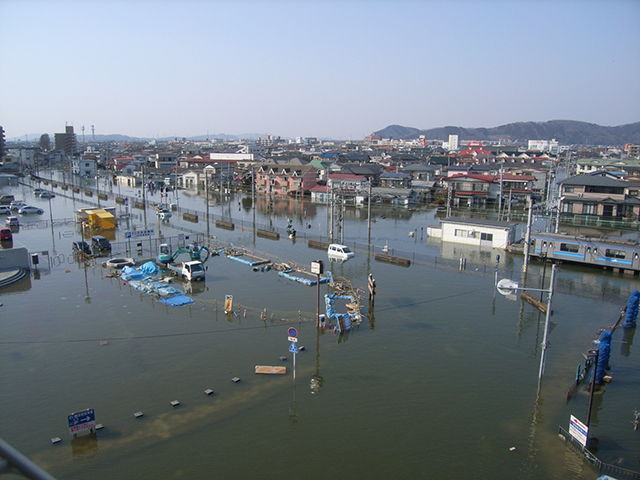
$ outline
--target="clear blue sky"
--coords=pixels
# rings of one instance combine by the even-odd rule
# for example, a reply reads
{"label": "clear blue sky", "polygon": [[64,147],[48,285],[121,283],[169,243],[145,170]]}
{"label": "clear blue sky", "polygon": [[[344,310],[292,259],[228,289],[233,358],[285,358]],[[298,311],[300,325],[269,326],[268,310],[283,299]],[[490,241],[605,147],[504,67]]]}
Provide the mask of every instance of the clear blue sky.
{"label": "clear blue sky", "polygon": [[0,122],[9,138],[31,134],[63,132],[66,124],[73,125],[80,136],[82,124],[86,134],[116,134],[151,137],[260,133],[286,137],[307,136],[360,139],[393,123],[422,129],[442,126],[491,127],[517,121],[578,120],[609,126],[640,122],[640,0],[526,0],[322,1],[318,0],[134,1],[0,0]]}

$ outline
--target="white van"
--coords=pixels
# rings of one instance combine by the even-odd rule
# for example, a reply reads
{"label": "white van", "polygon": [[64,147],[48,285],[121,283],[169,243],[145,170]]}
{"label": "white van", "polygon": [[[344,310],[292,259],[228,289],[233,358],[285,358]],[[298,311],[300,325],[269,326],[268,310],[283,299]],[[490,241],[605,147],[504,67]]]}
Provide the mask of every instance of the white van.
{"label": "white van", "polygon": [[354,252],[350,250],[348,246],[339,244],[330,244],[328,248],[328,257],[332,258],[344,260],[351,258],[355,256]]}

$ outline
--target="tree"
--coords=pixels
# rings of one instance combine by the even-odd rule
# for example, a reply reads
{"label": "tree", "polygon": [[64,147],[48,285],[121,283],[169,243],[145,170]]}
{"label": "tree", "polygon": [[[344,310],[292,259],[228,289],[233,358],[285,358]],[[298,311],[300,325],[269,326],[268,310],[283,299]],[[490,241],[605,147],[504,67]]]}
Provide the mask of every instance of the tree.
{"label": "tree", "polygon": [[51,148],[51,143],[49,135],[47,133],[40,135],[39,144],[40,148],[45,151],[49,151]]}

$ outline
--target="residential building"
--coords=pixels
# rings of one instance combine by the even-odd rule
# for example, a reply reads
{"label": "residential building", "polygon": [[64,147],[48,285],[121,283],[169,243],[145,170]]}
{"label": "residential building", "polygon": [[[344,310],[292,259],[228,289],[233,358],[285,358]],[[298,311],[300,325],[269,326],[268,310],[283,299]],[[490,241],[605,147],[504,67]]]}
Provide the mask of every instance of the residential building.
{"label": "residential building", "polygon": [[95,177],[97,170],[97,159],[96,155],[92,154],[85,154],[78,158],[72,158],[72,174],[88,177]]}
{"label": "residential building", "polygon": [[255,171],[256,176],[255,183],[257,192],[270,195],[303,195],[309,193],[313,187],[317,184],[317,171],[313,166],[307,165],[291,165],[261,164]]}
{"label": "residential building", "polygon": [[638,193],[637,182],[627,182],[614,175],[604,171],[600,171],[587,174],[577,175],[560,182],[560,211],[565,215],[588,215],[606,218],[627,217],[637,219],[640,212],[640,199],[637,195]]}
{"label": "residential building", "polygon": [[457,135],[449,135],[448,148],[449,151],[457,151],[459,147],[459,136]]}
{"label": "residential building", "polygon": [[69,157],[74,156],[77,151],[77,141],[73,126],[65,126],[65,133],[54,133],[54,141],[55,149],[61,150]]}
{"label": "residential building", "polygon": [[433,237],[440,238],[444,241],[482,247],[505,249],[515,241],[517,223],[478,219],[451,217],[447,217],[441,221],[440,227],[431,226],[427,228],[428,235]]}

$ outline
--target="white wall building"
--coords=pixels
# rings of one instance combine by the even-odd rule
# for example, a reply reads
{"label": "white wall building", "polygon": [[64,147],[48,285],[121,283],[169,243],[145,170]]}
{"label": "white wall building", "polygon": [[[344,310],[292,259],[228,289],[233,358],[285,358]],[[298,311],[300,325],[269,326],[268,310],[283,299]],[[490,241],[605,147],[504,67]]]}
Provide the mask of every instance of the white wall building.
{"label": "white wall building", "polygon": [[448,150],[451,151],[457,151],[459,147],[459,139],[458,135],[449,135]]}
{"label": "white wall building", "polygon": [[518,223],[510,222],[502,222],[480,219],[448,217],[441,221],[440,227],[428,227],[427,232],[429,236],[440,237],[442,241],[458,243],[481,247],[506,249],[510,245],[515,242],[516,227]]}

